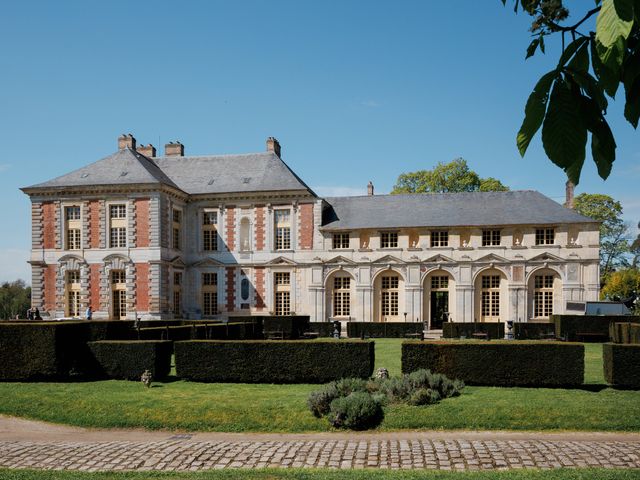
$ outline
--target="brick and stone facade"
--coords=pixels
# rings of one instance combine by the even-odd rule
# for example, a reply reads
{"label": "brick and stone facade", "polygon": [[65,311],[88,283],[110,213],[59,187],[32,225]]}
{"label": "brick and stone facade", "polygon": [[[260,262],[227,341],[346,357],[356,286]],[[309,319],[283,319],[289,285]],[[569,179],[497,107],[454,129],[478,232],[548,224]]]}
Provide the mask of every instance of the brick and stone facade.
{"label": "brick and stone facade", "polygon": [[[265,153],[230,156],[187,157],[181,143],[169,143],[164,157],[147,157],[156,151],[151,145],[135,150],[135,138],[126,135],[119,140],[120,150],[99,162],[49,182],[24,188],[32,203],[32,272],[33,304],[52,317],[64,317],[69,311],[70,278],[80,279],[75,286],[82,311],[90,304],[96,318],[225,318],[229,316],[275,313],[280,308],[321,321],[335,318],[368,321],[425,321],[436,328],[438,321],[542,321],[551,313],[564,313],[566,302],[598,299],[599,225],[534,192],[517,192],[431,196],[373,196],[373,186],[364,197],[319,198],[280,159],[280,144],[270,136]],[[79,207],[81,248],[69,249],[67,208]],[[173,211],[180,210],[179,243],[175,242]],[[112,211],[121,211],[122,218],[112,218]]]}

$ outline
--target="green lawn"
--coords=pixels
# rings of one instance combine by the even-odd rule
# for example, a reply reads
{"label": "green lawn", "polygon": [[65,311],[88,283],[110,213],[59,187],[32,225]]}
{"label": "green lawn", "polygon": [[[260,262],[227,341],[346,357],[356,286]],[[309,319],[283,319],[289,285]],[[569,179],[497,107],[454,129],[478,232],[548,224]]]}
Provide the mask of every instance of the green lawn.
{"label": "green lawn", "polygon": [[[330,430],[326,420],[314,418],[306,408],[306,397],[317,385],[209,384],[178,381],[155,384],[154,388],[146,389],[138,382],[116,381],[80,383],[0,383],[0,413],[79,426],[190,430],[196,431],[245,432],[314,432]],[[600,386],[603,382],[601,345],[590,344],[586,346],[585,382],[593,388],[571,390],[561,389],[467,387],[461,397],[443,400],[439,405],[423,407],[392,405],[386,409],[386,417],[379,430],[385,431],[407,429],[498,429],[533,430],[640,431],[640,392],[616,390]],[[376,340],[376,367],[385,366],[394,376],[400,373],[400,339]]]}
{"label": "green lawn", "polygon": [[571,469],[546,470],[518,470],[494,472],[455,472],[357,470],[290,470],[275,469],[253,470],[230,470],[189,473],[159,473],[153,472],[97,473],[36,471],[0,470],[0,477],[4,480],[145,480],[149,479],[172,480],[276,480],[280,479],[313,480],[414,480],[424,479],[445,480],[630,480],[640,478],[640,470]]}

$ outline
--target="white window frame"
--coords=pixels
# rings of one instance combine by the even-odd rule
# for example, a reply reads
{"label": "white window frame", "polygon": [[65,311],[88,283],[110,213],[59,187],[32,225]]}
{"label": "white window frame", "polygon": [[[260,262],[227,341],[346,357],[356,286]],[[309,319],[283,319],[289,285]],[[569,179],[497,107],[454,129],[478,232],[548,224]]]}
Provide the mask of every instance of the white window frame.
{"label": "white window frame", "polygon": [[345,250],[350,248],[350,232],[334,232],[331,239],[332,243],[332,250]]}
{"label": "white window frame", "polygon": [[380,231],[380,249],[395,249],[399,248],[399,235],[398,231]]}
{"label": "white window frame", "polygon": [[555,228],[551,227],[541,227],[535,229],[535,246],[551,245],[555,245]]}
{"label": "white window frame", "polygon": [[500,246],[502,237],[500,229],[483,229],[482,232],[482,247],[491,246]]}
{"label": "white window frame", "polygon": [[[291,251],[293,248],[293,213],[292,208],[289,207],[285,208],[273,208],[273,233],[274,251]],[[278,212],[288,212],[288,225],[284,226],[278,227]],[[283,233],[282,242],[279,242],[279,229],[283,229]],[[284,234],[286,230],[284,229],[288,229],[288,236]]]}
{"label": "white window frame", "polygon": [[448,230],[435,230],[430,232],[430,244],[431,248],[448,247],[449,245],[449,234]]}
{"label": "white window frame", "polygon": [[[121,249],[128,248],[129,244],[128,239],[128,226],[129,204],[127,200],[120,201],[113,201],[109,202],[105,205],[106,211],[106,243],[109,249]],[[118,239],[124,238],[124,246],[120,245],[120,241],[116,247],[112,243],[112,229],[116,229],[114,228],[124,229],[124,235],[119,234],[117,235]],[[111,217],[111,208],[115,206],[124,206],[124,217]]]}

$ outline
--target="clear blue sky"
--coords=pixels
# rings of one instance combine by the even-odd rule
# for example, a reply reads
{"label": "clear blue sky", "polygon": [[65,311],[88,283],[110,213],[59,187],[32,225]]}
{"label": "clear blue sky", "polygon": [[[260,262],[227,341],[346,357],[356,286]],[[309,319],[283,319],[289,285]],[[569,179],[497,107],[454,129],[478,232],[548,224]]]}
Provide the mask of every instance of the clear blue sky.
{"label": "clear blue sky", "polygon": [[[23,1],[3,4],[3,26],[0,30],[0,178],[1,224],[7,227],[0,237],[0,281],[29,276],[26,262],[30,245],[30,201],[17,188],[58,176],[114,152],[118,134],[130,131],[139,141],[160,146],[171,140],[181,140],[188,154],[262,152],[266,136],[277,136],[283,147],[283,158],[310,185],[323,195],[365,193],[367,181],[372,180],[378,193],[389,192],[399,173],[432,167],[437,162],[462,157],[482,176],[495,176],[514,189],[535,189],[562,202],[565,176],[545,158],[538,136],[524,159],[519,158],[514,139],[522,119],[524,104],[537,79],[557,62],[559,44],[549,41],[547,56],[524,60],[530,18],[503,7],[499,0],[413,1],[183,1],[60,1]],[[607,193],[622,201],[628,221],[640,221],[640,197],[636,194],[640,175],[640,136],[622,118],[622,93],[610,108],[610,122],[618,142],[618,158],[609,181],[600,180],[589,158],[577,192]]]}

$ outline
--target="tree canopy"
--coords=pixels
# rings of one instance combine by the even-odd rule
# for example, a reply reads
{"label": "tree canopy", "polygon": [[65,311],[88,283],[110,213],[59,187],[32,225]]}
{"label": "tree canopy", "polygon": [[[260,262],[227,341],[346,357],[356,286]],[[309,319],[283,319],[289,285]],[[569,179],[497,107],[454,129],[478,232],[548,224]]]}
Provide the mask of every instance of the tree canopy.
{"label": "tree canopy", "polygon": [[[570,180],[578,184],[585,159],[587,140],[591,136],[591,155],[603,180],[609,176],[616,156],[616,142],[606,119],[608,104],[607,96],[613,99],[620,86],[624,87],[625,104],[624,117],[637,130],[640,114],[640,0],[595,0],[595,7],[584,12],[574,24],[565,24],[570,13],[561,0],[513,0],[515,13],[520,9],[533,18],[530,30],[534,37],[526,51],[526,59],[540,52],[545,53],[545,38],[554,35],[562,37],[562,49],[557,66],[539,79],[525,106],[525,116],[517,136],[517,147],[523,157],[535,133],[542,127],[542,144],[549,159],[566,172]],[[583,31],[591,17],[595,17],[595,31]],[[501,0],[504,5],[508,0]]]}
{"label": "tree canopy", "polygon": [[439,162],[433,169],[404,173],[399,176],[391,192],[392,194],[415,193],[435,193],[488,191],[508,191],[509,188],[493,177],[482,178],[468,166],[466,160],[459,158],[447,163]]}
{"label": "tree canopy", "polygon": [[622,218],[622,204],[608,195],[582,193],[574,198],[574,207],[577,212],[601,222],[600,233],[600,263],[602,280],[606,280],[606,276],[617,268],[628,266],[627,255],[629,251],[629,228]]}
{"label": "tree canopy", "polygon": [[26,311],[30,308],[31,298],[31,288],[26,286],[24,281],[19,280],[12,282],[6,282],[0,285],[0,320],[5,319],[14,319],[17,314],[22,318],[26,318]]}
{"label": "tree canopy", "polygon": [[[634,268],[627,268],[611,273],[608,277],[605,285],[601,291],[602,298],[607,299],[621,301],[632,301],[636,299],[640,290],[640,271]],[[636,302],[633,306],[634,310],[638,310],[639,305]]]}

